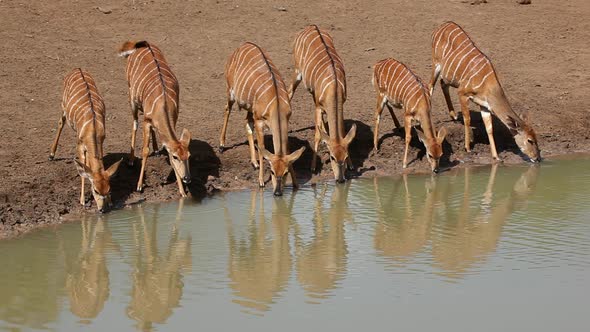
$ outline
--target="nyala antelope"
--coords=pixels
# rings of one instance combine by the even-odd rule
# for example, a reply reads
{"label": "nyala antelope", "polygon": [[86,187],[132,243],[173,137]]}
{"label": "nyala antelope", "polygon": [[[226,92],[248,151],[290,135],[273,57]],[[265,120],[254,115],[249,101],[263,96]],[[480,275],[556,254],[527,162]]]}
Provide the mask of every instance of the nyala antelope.
{"label": "nyala antelope", "polygon": [[58,123],[57,132],[55,139],[51,147],[49,159],[54,159],[58,143],[65,121],[76,132],[77,138],[75,163],[81,178],[81,185],[80,204],[85,205],[85,179],[89,179],[92,189],[92,194],[97,205],[98,211],[104,213],[111,205],[111,195],[110,179],[116,172],[122,160],[120,160],[105,170],[103,163],[103,144],[105,137],[105,106],[102,98],[99,93],[94,80],[88,72],[78,68],[74,70],[65,77],[62,101],[62,113]]}
{"label": "nyala antelope", "polygon": [[171,70],[160,49],[146,41],[134,42],[127,42],[122,45],[119,55],[127,58],[126,75],[129,88],[129,98],[133,119],[129,164],[133,166],[135,159],[135,148],[136,132],[138,128],[138,111],[143,112],[143,138],[142,161],[140,175],[136,190],[142,192],[144,185],[145,168],[149,152],[149,143],[151,135],[154,153],[159,153],[156,138],[156,132],[168,154],[170,162],[176,176],[178,188],[181,195],[186,198],[186,194],[183,183],[189,184],[191,180],[189,165],[190,150],[189,152],[190,133],[187,129],[183,129],[182,134],[178,137],[175,130],[179,112],[179,85],[175,75]]}
{"label": "nyala antelope", "polygon": [[[220,138],[220,152],[225,148],[225,138],[229,118],[233,104],[237,101],[239,109],[247,109],[246,127],[252,165],[259,170],[259,186],[264,188],[264,158],[268,161],[270,165],[274,195],[281,196],[287,173],[291,176],[293,188],[297,189],[297,181],[292,164],[300,157],[305,148],[303,147],[289,155],[288,140],[288,122],[291,115],[290,103],[284,82],[275,66],[263,50],[253,43],[247,42],[240,46],[231,56],[225,66],[225,75],[227,86],[227,104],[225,108],[224,120]],[[264,138],[264,128],[269,128],[272,134],[274,154],[265,149]],[[255,133],[258,149],[259,161],[256,160],[256,153],[254,143],[253,133]]]}
{"label": "nyala antelope", "polygon": [[442,128],[436,133],[431,120],[431,101],[429,92],[422,82],[408,67],[394,59],[390,58],[379,61],[374,67],[372,82],[377,92],[377,104],[375,114],[374,145],[374,150],[378,151],[379,124],[384,107],[387,106],[396,127],[401,127],[393,111],[393,107],[404,109],[405,145],[405,149],[403,161],[403,168],[407,167],[408,150],[411,139],[412,120],[420,123],[421,130],[416,128],[420,140],[425,145],[428,160],[434,173],[439,173],[439,161],[443,153],[442,144],[446,135],[446,128]]}
{"label": "nyala antelope", "polygon": [[[291,100],[298,85],[303,80],[306,88],[312,94],[315,105],[315,128],[314,151],[311,168],[314,172],[320,143],[322,141],[327,145],[330,155],[331,164],[336,181],[341,183],[345,181],[346,165],[349,170],[353,169],[352,162],[350,158],[348,148],[356,133],[356,124],[354,124],[345,137],[344,130],[343,106],[346,99],[346,82],[344,65],[334,46],[333,39],[325,30],[319,28],[315,25],[310,25],[297,35],[293,44],[293,55],[295,67],[291,85],[289,91],[289,100]],[[326,113],[328,120],[329,134],[326,133],[323,117]]]}
{"label": "nyala antelope", "polygon": [[533,162],[537,162],[541,160],[537,139],[534,131],[528,123],[527,116],[521,117],[513,111],[505,95],[492,64],[488,57],[479,50],[464,30],[454,22],[446,22],[434,31],[432,37],[432,76],[429,86],[431,95],[438,79],[440,76],[441,87],[451,116],[454,120],[458,120],[449,95],[449,86],[457,88],[465,129],[465,151],[471,151],[472,134],[470,114],[468,106],[470,100],[480,106],[482,117],[489,139],[492,156],[495,160],[499,160],[493,136],[492,113],[509,129],[521,151]]}

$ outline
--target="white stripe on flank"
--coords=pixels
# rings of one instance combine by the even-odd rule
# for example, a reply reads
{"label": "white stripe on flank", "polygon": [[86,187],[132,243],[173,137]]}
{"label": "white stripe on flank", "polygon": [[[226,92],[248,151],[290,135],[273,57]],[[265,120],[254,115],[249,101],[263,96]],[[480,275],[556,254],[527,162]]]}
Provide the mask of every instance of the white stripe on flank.
{"label": "white stripe on flank", "polygon": [[[468,39],[465,39],[461,44],[457,45],[457,47],[450,50],[450,51],[447,58],[446,56],[442,66],[443,70],[442,71],[443,77],[448,77],[448,73],[451,68],[452,68],[452,64],[457,55],[460,54],[463,49],[469,45],[468,43]],[[468,45],[463,45],[466,44]]]}
{"label": "white stripe on flank", "polygon": [[450,43],[450,38],[453,32],[459,30],[459,27],[454,28],[451,32],[447,34],[447,42],[443,45],[445,45],[443,49],[441,54],[441,58],[442,58],[446,57],[446,53],[447,49],[451,44]]}
{"label": "white stripe on flank", "polygon": [[274,104],[275,100],[276,100],[276,96],[274,96],[268,103],[261,116],[265,117],[269,107]]}
{"label": "white stripe on flank", "polygon": [[473,87],[474,91],[475,90],[482,86],[486,80],[493,72],[491,69],[482,79],[480,83],[481,84],[477,84],[479,85]]}
{"label": "white stripe on flank", "polygon": [[461,64],[467,56],[473,52],[473,51],[477,49],[474,47],[472,47],[470,51],[464,54],[456,65],[455,68],[454,72],[453,70],[453,75],[451,76],[451,80],[455,78],[457,73],[457,70],[460,68]]}

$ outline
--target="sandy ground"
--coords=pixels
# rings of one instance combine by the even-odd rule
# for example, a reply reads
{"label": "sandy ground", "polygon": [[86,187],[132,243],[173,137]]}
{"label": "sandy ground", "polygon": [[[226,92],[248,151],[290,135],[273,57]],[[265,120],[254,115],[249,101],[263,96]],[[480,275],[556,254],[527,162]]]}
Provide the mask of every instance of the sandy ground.
{"label": "sandy ground", "polygon": [[[216,151],[226,97],[223,66],[230,53],[244,41],[254,41],[267,50],[288,85],[292,72],[291,43],[295,34],[311,22],[326,28],[332,33],[347,70],[348,100],[345,105],[347,124],[357,123],[358,130],[351,154],[359,176],[401,173],[402,131],[393,131],[393,122],[386,116],[381,127],[382,151],[371,157],[375,91],[370,84],[372,64],[383,58],[392,56],[405,63],[427,81],[430,74],[430,36],[435,27],[449,19],[461,24],[494,63],[512,105],[518,112],[529,111],[544,156],[590,151],[590,114],[585,99],[590,81],[590,20],[590,1],[535,0],[532,5],[518,5],[515,0],[489,0],[486,4],[473,5],[468,1],[379,0],[362,2],[349,0],[280,2],[259,0],[229,1],[99,1],[78,1],[0,1],[0,101],[0,237],[12,236],[42,225],[61,223],[66,215],[73,216],[85,210],[78,204],[79,180],[73,161],[75,145],[73,130],[64,128],[55,162],[47,159],[60,111],[62,79],[71,68],[82,67],[93,73],[107,106],[106,165],[127,156],[129,149],[131,118],[124,75],[125,60],[116,56],[117,49],[124,41],[146,39],[162,49],[180,81],[181,110],[178,129],[187,128],[192,132],[192,193],[196,200],[216,190],[255,188],[257,173],[249,164],[244,124],[245,114],[233,113],[228,131],[227,145],[233,147],[221,154]],[[133,192],[140,169],[123,167],[113,182],[115,206],[144,201],[174,200],[178,195],[165,155],[148,159],[147,187],[144,193]],[[488,143],[478,113],[474,114],[472,124],[476,129],[476,145],[471,155],[463,152],[463,124],[449,121],[441,90],[437,88],[434,95],[433,116],[436,127],[447,126],[446,165],[456,167],[462,163],[491,163]],[[306,185],[332,176],[326,164],[319,175],[313,176],[309,171],[313,133],[312,99],[303,87],[295,95],[291,123],[291,150],[306,145],[307,151],[295,165],[301,182]],[[495,137],[506,163],[523,162],[514,152],[514,142],[500,129]],[[420,145],[414,141],[410,156],[417,159],[407,171],[427,170],[428,166]],[[326,148],[322,146],[324,164],[328,158]]]}

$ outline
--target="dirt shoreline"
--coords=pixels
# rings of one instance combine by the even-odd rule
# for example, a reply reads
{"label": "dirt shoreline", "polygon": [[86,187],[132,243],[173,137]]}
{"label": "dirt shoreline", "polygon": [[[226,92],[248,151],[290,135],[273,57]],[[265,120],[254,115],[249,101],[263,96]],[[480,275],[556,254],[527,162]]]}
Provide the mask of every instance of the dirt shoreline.
{"label": "dirt shoreline", "polygon": [[[0,1],[1,38],[4,42],[0,58],[0,142],[0,238],[13,237],[44,226],[56,225],[85,211],[78,202],[80,181],[73,163],[75,142],[72,130],[65,127],[54,162],[48,160],[49,146],[54,137],[60,110],[62,77],[74,67],[83,67],[94,75],[107,107],[106,167],[121,158],[127,158],[131,124],[124,73],[125,60],[116,57],[116,50],[126,40],[148,39],[162,49],[180,81],[180,116],[177,129],[187,128],[192,132],[191,193],[198,199],[214,192],[255,188],[257,173],[250,165],[243,123],[245,115],[234,110],[230,119],[227,141],[229,149],[222,154],[216,152],[225,99],[224,63],[233,50],[244,41],[254,41],[267,50],[286,82],[290,83],[292,67],[291,43],[296,33],[308,23],[320,24],[331,32],[346,67],[349,96],[344,109],[347,129],[356,122],[357,136],[350,149],[353,162],[361,177],[400,174],[403,145],[402,131],[393,129],[393,123],[387,115],[381,125],[381,151],[371,156],[375,92],[370,82],[372,65],[381,58],[394,57],[405,63],[426,81],[430,74],[430,33],[442,22],[452,20],[462,25],[494,63],[513,108],[519,112],[529,111],[544,156],[590,152],[590,113],[585,100],[590,78],[590,40],[586,35],[590,28],[590,3],[584,0],[535,2],[523,7],[510,0],[498,0],[475,6],[458,0],[440,1],[378,1],[360,4],[356,1],[301,1],[287,6],[264,0],[180,2],[168,1],[141,2],[112,0],[100,2],[110,13],[97,10],[94,1],[45,3]],[[122,167],[113,184],[113,199],[118,207],[140,201],[157,202],[178,199],[178,194],[165,156],[150,156],[146,176],[148,186],[143,194],[134,192],[140,166]],[[491,163],[489,148],[479,113],[473,113],[475,145],[471,155],[463,151],[463,124],[450,121],[441,91],[437,87],[433,97],[433,120],[435,127],[446,126],[448,131],[444,164],[454,166]],[[322,172],[314,177],[310,171],[313,119],[311,95],[300,86],[293,100],[293,115],[290,122],[290,146],[292,150],[305,145],[306,152],[294,166],[302,184],[330,179],[326,150],[322,146]],[[496,139],[501,158],[508,164],[523,162],[506,130],[496,122]],[[419,172],[429,169],[420,145],[415,139],[409,156],[417,159],[406,172]],[[452,91],[452,98],[457,108],[456,91]]]}

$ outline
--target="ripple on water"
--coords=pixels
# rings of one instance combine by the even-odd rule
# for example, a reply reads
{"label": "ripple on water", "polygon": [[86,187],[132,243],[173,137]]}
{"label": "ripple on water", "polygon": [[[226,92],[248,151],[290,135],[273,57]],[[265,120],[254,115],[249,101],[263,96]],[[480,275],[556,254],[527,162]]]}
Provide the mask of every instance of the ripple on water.
{"label": "ripple on water", "polygon": [[[285,328],[292,320],[301,329],[337,323],[352,326],[362,319],[376,321],[371,314],[379,315],[378,323],[391,326],[414,314],[447,316],[473,309],[474,297],[502,305],[493,311],[502,321],[526,320],[550,306],[552,315],[567,315],[569,324],[582,325],[585,316],[574,314],[585,301],[580,288],[587,283],[590,270],[590,222],[588,161],[555,161],[539,167],[507,167],[501,166],[455,169],[438,176],[404,176],[354,180],[341,185],[321,183],[275,198],[269,190],[222,194],[195,204],[187,200],[166,204],[141,204],[96,218],[88,215],[79,223],[34,233],[16,241],[0,242],[0,299],[0,328],[16,325],[20,328],[53,326],[65,330],[75,329],[83,319],[93,330],[105,330],[119,324],[164,330],[190,329],[198,312],[199,326],[220,329]],[[453,306],[439,306],[440,300],[453,297]],[[381,307],[400,315],[381,314]],[[535,298],[523,305],[522,299]]]}

